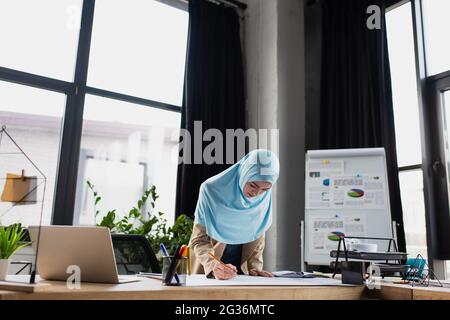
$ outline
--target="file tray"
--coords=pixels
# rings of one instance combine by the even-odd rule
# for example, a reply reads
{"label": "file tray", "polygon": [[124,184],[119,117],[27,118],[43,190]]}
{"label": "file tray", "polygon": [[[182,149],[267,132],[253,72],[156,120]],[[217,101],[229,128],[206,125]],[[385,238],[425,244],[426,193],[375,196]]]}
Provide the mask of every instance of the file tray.
{"label": "file tray", "polygon": [[[401,252],[370,252],[350,251],[344,252],[346,251],[339,250],[339,258],[344,258],[360,260],[375,261],[379,261],[402,260],[407,260],[407,253]],[[338,256],[338,250],[334,250],[330,252],[330,257],[335,258]]]}
{"label": "file tray", "polygon": [[385,274],[386,273],[395,273],[406,274],[410,268],[410,266],[406,264],[395,264],[377,263],[373,263],[374,266],[379,268],[381,273]]}
{"label": "file tray", "polygon": [[[393,269],[397,267],[405,272],[403,267],[402,269],[402,261],[407,259],[407,253],[399,252],[396,242],[394,238],[386,238],[364,237],[351,237],[343,235],[339,237],[338,247],[337,250],[330,251],[330,257],[335,258],[334,267],[334,272],[332,278],[334,278],[337,272],[339,259],[344,259],[347,264],[349,259],[355,260],[359,260],[363,263],[365,261],[385,261],[386,263],[382,269],[386,272],[392,272]],[[388,241],[388,248],[386,252],[373,252],[351,251],[347,250],[346,243],[346,239],[354,239],[384,241]],[[390,264],[389,261],[396,261],[396,264]]]}

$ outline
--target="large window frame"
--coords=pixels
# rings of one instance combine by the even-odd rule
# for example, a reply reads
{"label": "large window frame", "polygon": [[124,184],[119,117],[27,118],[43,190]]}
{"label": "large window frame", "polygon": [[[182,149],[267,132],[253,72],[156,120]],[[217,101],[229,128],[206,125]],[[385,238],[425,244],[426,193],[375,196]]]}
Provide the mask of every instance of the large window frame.
{"label": "large window frame", "polygon": [[[61,93],[67,95],[59,154],[52,219],[52,225],[72,225],[74,221],[74,213],[82,131],[85,94],[89,94],[129,102],[147,107],[156,108],[172,112],[181,113],[181,107],[166,103],[87,86],[87,79],[92,32],[94,20],[95,0],[83,0],[82,11],[76,60],[74,81],[70,82],[6,68],[0,66],[0,80],[38,88]],[[179,9],[187,11],[187,4],[174,0],[159,0],[159,1]]]}
{"label": "large window frame", "polygon": [[428,75],[427,68],[424,18],[422,0],[389,0],[388,10],[392,10],[408,2],[411,2],[413,24],[416,71],[416,76],[418,92],[419,113],[422,155],[422,163],[399,168],[399,172],[422,169],[423,178],[428,255],[429,263],[438,278],[445,279],[446,275],[445,260],[450,259],[449,255],[442,252],[450,252],[450,243],[441,240],[449,234],[448,226],[444,222],[448,221],[450,208],[449,201],[449,184],[445,167],[446,159],[444,139],[442,134],[443,124],[440,96],[441,92],[450,89],[450,70],[432,76]]}
{"label": "large window frame", "polygon": [[425,138],[429,146],[427,155],[428,181],[429,186],[428,197],[430,204],[430,210],[428,214],[428,220],[427,233],[429,233],[429,248],[432,252],[434,270],[439,278],[443,279],[447,278],[445,260],[450,260],[450,244],[448,240],[448,235],[450,231],[450,195],[449,172],[446,168],[448,161],[448,156],[446,148],[446,142],[443,134],[445,130],[444,111],[442,107],[442,95],[444,91],[450,90],[450,70],[440,74],[425,78],[424,111]]}

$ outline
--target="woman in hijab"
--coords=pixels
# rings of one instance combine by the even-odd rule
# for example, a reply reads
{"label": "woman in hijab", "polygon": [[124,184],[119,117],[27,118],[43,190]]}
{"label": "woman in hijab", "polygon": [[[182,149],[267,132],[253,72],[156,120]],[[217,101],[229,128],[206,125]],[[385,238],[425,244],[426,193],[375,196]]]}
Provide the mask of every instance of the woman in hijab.
{"label": "woman in hijab", "polygon": [[[254,276],[272,277],[271,273],[262,270],[263,264],[263,252],[265,244],[265,233],[272,224],[272,188],[277,180],[279,173],[279,161],[275,154],[267,150],[256,150],[249,153],[236,164],[219,174],[208,179],[201,185],[195,215],[193,232],[190,240],[192,267],[194,273],[200,274],[204,273],[208,277],[214,277],[221,280],[231,279],[238,274],[248,274]],[[213,259],[210,254],[220,258],[224,265]]]}

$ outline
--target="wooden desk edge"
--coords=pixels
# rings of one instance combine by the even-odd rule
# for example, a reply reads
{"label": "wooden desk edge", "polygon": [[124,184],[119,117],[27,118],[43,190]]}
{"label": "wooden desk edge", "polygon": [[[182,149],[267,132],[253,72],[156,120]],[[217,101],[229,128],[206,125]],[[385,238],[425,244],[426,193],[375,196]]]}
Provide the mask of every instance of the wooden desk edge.
{"label": "wooden desk edge", "polygon": [[383,284],[380,289],[376,289],[372,290],[366,289],[366,296],[373,299],[394,300],[450,300],[450,288],[428,287],[424,287],[412,286],[408,284]]}
{"label": "wooden desk edge", "polygon": [[450,289],[413,287],[409,285],[401,285],[389,283],[382,284],[381,288],[370,290],[364,286],[347,287],[341,286],[337,287],[329,286],[267,286],[224,287],[162,287],[158,280],[146,279],[139,282],[115,285],[95,284],[83,284],[80,290],[67,288],[65,282],[44,281],[47,285],[40,288],[35,292],[31,293],[0,290],[0,300],[111,300],[232,300],[349,300],[372,299],[397,300],[414,300],[437,299],[450,300]]}
{"label": "wooden desk edge", "polygon": [[309,287],[305,286],[297,287],[270,287],[198,287],[166,288],[159,290],[78,290],[46,291],[30,293],[7,291],[0,291],[0,300],[91,300],[172,300],[358,300],[364,297],[365,287]]}

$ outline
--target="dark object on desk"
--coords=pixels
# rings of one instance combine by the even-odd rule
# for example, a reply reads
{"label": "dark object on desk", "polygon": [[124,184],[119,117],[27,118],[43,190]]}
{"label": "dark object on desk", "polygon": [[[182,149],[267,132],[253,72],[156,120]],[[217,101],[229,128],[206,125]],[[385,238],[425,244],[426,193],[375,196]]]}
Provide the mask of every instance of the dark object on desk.
{"label": "dark object on desk", "polygon": [[[402,261],[407,259],[407,253],[399,252],[397,246],[395,239],[391,238],[362,237],[347,237],[343,236],[339,238],[337,250],[332,250],[330,253],[330,257],[335,258],[333,279],[337,272],[338,264],[340,258],[344,258],[347,263],[349,259],[365,261],[385,261],[385,265],[379,265],[380,271],[382,277],[392,273],[392,269],[395,265],[396,270],[403,269],[405,268],[401,267]],[[351,251],[347,250],[345,239],[373,240],[376,241],[388,241],[388,247],[386,252],[369,252]],[[390,261],[395,261],[395,263],[390,263]],[[384,269],[380,268],[384,266]]]}
{"label": "dark object on desk", "polygon": [[174,256],[164,256],[162,260],[163,260],[162,282],[163,286],[185,286],[187,279],[187,256],[178,256],[177,260]]}
{"label": "dark object on desk", "polygon": [[[381,262],[372,262],[365,260],[361,260],[361,263],[363,263],[363,270],[367,270],[368,267],[371,266],[375,268],[374,270],[379,271],[379,275],[383,278],[387,275],[398,276],[398,273],[401,277],[402,276],[408,271],[409,267],[408,265],[404,264],[387,263]],[[334,270],[336,265],[334,261],[330,264],[330,268]],[[340,270],[341,266],[341,262],[337,262],[337,269]]]}
{"label": "dark object on desk", "polygon": [[373,263],[373,266],[379,268],[380,272],[380,273],[384,274],[385,273],[397,273],[404,274],[408,271],[409,267],[409,265],[405,264],[398,264],[380,263]]}
{"label": "dark object on desk", "polygon": [[311,273],[297,272],[293,271],[291,272],[273,272],[274,277],[283,278],[314,278],[317,276]]}
{"label": "dark object on desk", "polygon": [[141,272],[136,276],[140,277],[153,278],[153,279],[162,280],[163,274],[161,273],[153,273]]}
{"label": "dark object on desk", "polygon": [[[164,257],[163,260],[163,279],[165,280],[162,282],[166,285],[182,285],[185,284],[181,282],[180,279],[179,275],[177,274],[177,270],[180,265],[180,259],[184,258],[182,254],[182,248],[181,246],[177,246],[174,254],[172,257],[168,256]],[[174,277],[176,279],[175,283],[171,282]],[[185,272],[181,272],[184,274],[185,276]]]}
{"label": "dark object on desk", "polygon": [[363,262],[347,261],[346,261],[341,262],[342,283],[344,284],[361,285],[364,283],[363,274]]}
{"label": "dark object on desk", "polygon": [[[407,253],[399,252],[367,252],[351,251],[347,251],[347,255],[348,259],[369,260],[377,261],[392,260],[407,260]],[[330,257],[335,258],[337,257],[337,250],[330,251]],[[344,251],[340,251],[339,258],[346,258],[346,254]]]}
{"label": "dark object on desk", "polygon": [[128,275],[137,274],[140,272],[146,272],[161,273],[161,269],[159,264],[148,239],[141,235],[132,235],[112,234],[112,239],[118,272],[121,275]]}

